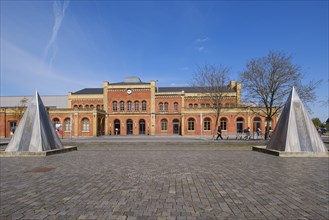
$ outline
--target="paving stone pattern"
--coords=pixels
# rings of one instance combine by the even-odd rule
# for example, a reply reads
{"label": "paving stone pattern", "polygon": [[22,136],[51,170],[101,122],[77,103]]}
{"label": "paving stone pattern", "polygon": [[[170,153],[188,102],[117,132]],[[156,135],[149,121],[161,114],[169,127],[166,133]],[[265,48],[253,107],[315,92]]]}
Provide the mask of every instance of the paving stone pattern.
{"label": "paving stone pattern", "polygon": [[132,146],[126,145],[121,146],[98,143],[88,143],[88,147],[81,143],[78,151],[38,158],[1,158],[0,201],[0,219],[118,219],[122,220],[147,219],[167,220],[172,219],[182,220],[193,219],[329,219],[328,158],[282,158],[244,149],[225,149],[208,146],[184,145],[169,146],[158,143]]}

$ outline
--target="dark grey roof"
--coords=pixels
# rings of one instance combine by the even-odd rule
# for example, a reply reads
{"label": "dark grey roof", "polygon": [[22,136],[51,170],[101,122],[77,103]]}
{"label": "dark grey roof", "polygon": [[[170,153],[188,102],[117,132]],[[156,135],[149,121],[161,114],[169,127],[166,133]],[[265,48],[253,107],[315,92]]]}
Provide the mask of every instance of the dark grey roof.
{"label": "dark grey roof", "polygon": [[74,95],[78,95],[93,94],[103,94],[103,88],[85,88],[76,92],[72,93]]}
{"label": "dark grey roof", "polygon": [[[196,93],[205,91],[206,90],[201,88],[203,87],[159,87],[158,90],[158,92],[179,92],[184,91],[186,93]],[[223,92],[227,92],[234,91],[229,88],[230,87],[225,86],[221,88],[222,93]]]}
{"label": "dark grey roof", "polygon": [[151,83],[141,82],[120,82],[116,83],[109,83],[109,85],[148,85]]}

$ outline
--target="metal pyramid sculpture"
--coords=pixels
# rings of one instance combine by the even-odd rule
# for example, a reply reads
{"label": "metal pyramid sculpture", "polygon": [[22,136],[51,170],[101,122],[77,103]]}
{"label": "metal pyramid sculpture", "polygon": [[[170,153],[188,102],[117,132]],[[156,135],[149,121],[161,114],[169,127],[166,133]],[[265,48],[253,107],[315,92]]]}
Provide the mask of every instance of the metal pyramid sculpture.
{"label": "metal pyramid sculpture", "polygon": [[37,91],[35,96],[30,102],[15,132],[5,151],[8,152],[15,152],[22,151],[35,152],[39,152],[57,149],[63,149],[63,146],[54,128],[46,111],[42,101]]}
{"label": "metal pyramid sculpture", "polygon": [[327,148],[322,141],[308,113],[294,88],[293,87],[290,95],[286,102],[276,127],[274,132],[266,148],[269,149],[287,152],[327,152]]}

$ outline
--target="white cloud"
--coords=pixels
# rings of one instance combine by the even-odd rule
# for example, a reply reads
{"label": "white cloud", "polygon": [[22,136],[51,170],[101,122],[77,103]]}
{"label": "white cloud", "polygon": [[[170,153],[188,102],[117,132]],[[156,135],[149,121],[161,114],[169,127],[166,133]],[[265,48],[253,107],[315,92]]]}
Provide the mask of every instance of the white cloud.
{"label": "white cloud", "polygon": [[63,19],[64,19],[65,13],[66,10],[69,5],[69,1],[64,0],[63,2],[56,0],[55,0],[53,4],[53,12],[55,19],[54,25],[53,28],[52,35],[45,49],[45,54],[44,56],[47,61],[48,61],[49,65],[49,67],[47,68],[51,69],[52,68],[52,64],[57,52],[57,48],[55,44],[58,34],[59,31],[61,27]]}
{"label": "white cloud", "polygon": [[203,46],[199,47],[196,47],[196,49],[200,52],[204,51],[205,47]]}
{"label": "white cloud", "polygon": [[73,89],[78,88],[82,86],[87,87],[89,83],[80,82],[75,78],[70,80],[69,74],[62,72],[60,73],[55,70],[49,70],[48,65],[44,60],[30,53],[8,41],[1,39],[1,89],[10,95],[11,90],[23,91],[23,95],[25,95],[27,90],[32,90],[43,88],[41,89],[50,93],[50,94],[54,92],[53,88],[58,87],[58,93],[66,93],[68,88]]}
{"label": "white cloud", "polygon": [[203,38],[199,38],[194,41],[198,43],[203,43],[208,41],[210,39],[207,37]]}

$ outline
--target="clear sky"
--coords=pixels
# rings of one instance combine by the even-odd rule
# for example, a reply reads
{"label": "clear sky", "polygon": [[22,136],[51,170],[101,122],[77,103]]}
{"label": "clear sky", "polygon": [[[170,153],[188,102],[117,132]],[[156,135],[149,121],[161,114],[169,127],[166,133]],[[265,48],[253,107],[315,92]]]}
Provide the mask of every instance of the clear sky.
{"label": "clear sky", "polygon": [[158,80],[158,86],[183,86],[190,85],[193,74],[198,65],[211,64],[229,66],[231,70],[231,79],[239,81],[239,74],[245,67],[248,60],[265,56],[271,50],[282,51],[293,56],[293,62],[302,66],[305,82],[312,80],[324,80],[317,90],[318,100],[312,104],[313,117],[318,117],[324,122],[328,117],[328,76],[329,72],[328,61],[328,1],[151,1],[12,1],[1,0],[1,96],[33,95],[36,89],[42,95],[62,95],[85,88],[102,87],[103,81],[120,82],[127,76],[139,76],[143,81]]}

